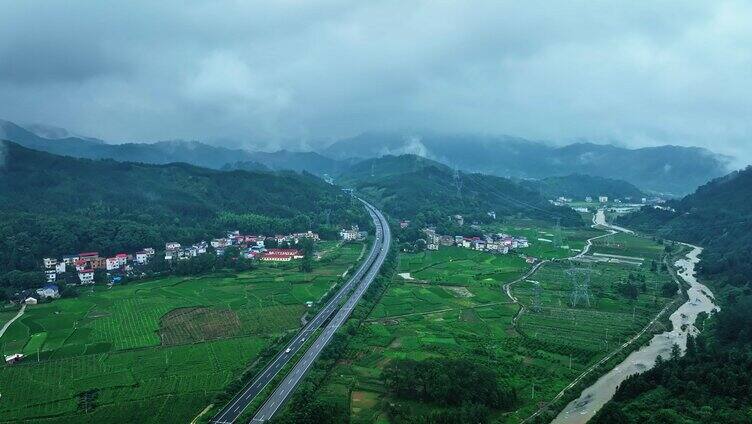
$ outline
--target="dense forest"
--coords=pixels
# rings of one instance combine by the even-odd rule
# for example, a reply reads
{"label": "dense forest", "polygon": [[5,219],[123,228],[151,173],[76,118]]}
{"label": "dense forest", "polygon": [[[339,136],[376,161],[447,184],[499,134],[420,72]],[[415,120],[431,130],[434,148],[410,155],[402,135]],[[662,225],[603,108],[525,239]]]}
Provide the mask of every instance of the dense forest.
{"label": "dense forest", "polygon": [[619,388],[613,399],[593,419],[594,424],[616,424],[641,422],[650,423],[752,423],[752,313],[752,293],[746,289],[745,294],[729,296],[722,309],[701,334],[695,339],[689,338],[686,354],[680,358],[676,348],[671,357],[658,361],[655,368],[627,379]]}
{"label": "dense forest", "polygon": [[720,285],[729,284],[739,286],[746,284],[752,274],[752,263],[749,259],[749,255],[752,250],[752,167],[712,181],[702,186],[694,193],[680,200],[669,202],[666,206],[674,210],[646,208],[639,212],[627,215],[619,219],[619,224],[667,238],[697,244],[705,248],[700,266],[700,274]]}
{"label": "dense forest", "polygon": [[159,248],[166,241],[189,243],[220,236],[228,229],[237,229],[247,233],[275,234],[313,229],[331,237],[336,236],[336,226],[356,224],[368,226],[370,221],[361,205],[339,189],[309,174],[234,171],[223,172],[182,164],[152,165],[104,160],[77,159],[31,150],[10,142],[2,142],[4,162],[0,172],[0,275],[10,270],[38,270],[40,258],[93,250],[108,255],[121,251],[133,251],[149,246]]}
{"label": "dense forest", "polygon": [[601,177],[579,174],[572,174],[567,176],[553,177],[549,177],[537,180],[524,180],[519,183],[523,186],[533,191],[539,192],[543,196],[549,199],[554,199],[560,196],[568,197],[580,201],[589,196],[595,199],[599,196],[607,196],[612,199],[620,199],[631,198],[637,201],[645,194],[632,184],[625,181]]}
{"label": "dense forest", "polygon": [[364,161],[354,165],[347,173],[341,176],[339,182],[344,185],[350,185],[373,200],[394,218],[416,220],[434,225],[449,220],[450,215],[462,214],[468,222],[489,220],[488,212],[493,211],[498,218],[514,216],[543,219],[551,222],[559,218],[563,224],[573,226],[584,225],[578,214],[569,208],[557,207],[551,204],[536,192],[527,189],[506,178],[485,175],[456,172],[444,165],[415,155],[389,156]]}

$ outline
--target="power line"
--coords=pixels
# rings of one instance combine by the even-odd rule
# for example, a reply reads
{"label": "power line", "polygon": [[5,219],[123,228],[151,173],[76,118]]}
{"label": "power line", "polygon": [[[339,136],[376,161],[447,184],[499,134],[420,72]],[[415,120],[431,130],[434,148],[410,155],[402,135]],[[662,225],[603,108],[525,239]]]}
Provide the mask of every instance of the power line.
{"label": "power line", "polygon": [[511,202],[523,207],[538,211],[553,217],[557,217],[566,219],[567,217],[548,210],[546,210],[523,201],[513,198],[501,193],[495,188],[484,183],[479,180],[472,174],[466,174],[466,177],[473,179],[475,183],[484,187],[488,191],[496,195],[497,198]]}

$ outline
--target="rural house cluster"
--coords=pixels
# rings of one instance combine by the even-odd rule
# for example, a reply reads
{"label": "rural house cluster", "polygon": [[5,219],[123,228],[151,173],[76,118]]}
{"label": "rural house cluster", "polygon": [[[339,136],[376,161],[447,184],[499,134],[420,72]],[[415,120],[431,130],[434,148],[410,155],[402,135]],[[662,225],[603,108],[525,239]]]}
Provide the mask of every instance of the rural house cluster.
{"label": "rural house cluster", "polygon": [[426,228],[422,230],[426,237],[426,248],[429,250],[438,250],[440,246],[456,246],[475,250],[502,254],[506,254],[513,249],[529,247],[529,243],[526,237],[516,237],[502,233],[490,234],[485,234],[481,237],[472,237],[444,235],[437,234],[434,228]]}

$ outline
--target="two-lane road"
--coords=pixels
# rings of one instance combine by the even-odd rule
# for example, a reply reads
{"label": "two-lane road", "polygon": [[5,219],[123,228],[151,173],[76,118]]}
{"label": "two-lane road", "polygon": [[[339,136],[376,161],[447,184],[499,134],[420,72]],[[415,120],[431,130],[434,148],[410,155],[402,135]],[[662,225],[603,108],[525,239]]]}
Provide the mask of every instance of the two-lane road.
{"label": "two-lane road", "polygon": [[[367,287],[378,272],[386,256],[391,237],[386,221],[380,212],[367,203],[363,202],[375,223],[376,231],[376,237],[369,254],[357,270],[347,282],[316,316],[310,321],[258,376],[227,404],[210,422],[219,424],[234,423],[237,419],[254,399],[274,378],[279,372],[301,348],[309,337],[317,331],[338,309],[341,311],[350,305],[350,312],[354,306],[353,297],[359,299],[365,289],[361,290],[363,286]],[[341,309],[339,305],[356,286],[357,289]],[[328,340],[322,344],[320,337],[309,350],[306,355],[317,346],[323,347]],[[297,364],[291,375],[295,372],[299,372],[301,378],[304,372],[299,370]],[[331,322],[336,322],[339,316],[339,312]],[[327,334],[327,329],[321,335]],[[293,384],[290,389],[294,388]]]}

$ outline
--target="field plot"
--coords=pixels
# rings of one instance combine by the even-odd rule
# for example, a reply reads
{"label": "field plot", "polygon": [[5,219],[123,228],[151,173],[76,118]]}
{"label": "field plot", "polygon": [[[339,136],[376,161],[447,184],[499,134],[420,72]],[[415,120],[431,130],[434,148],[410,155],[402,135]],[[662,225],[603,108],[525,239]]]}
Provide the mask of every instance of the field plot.
{"label": "field plot", "polygon": [[517,250],[521,253],[541,259],[552,259],[569,257],[583,249],[587,239],[604,233],[588,227],[574,228],[562,227],[560,231],[561,235],[562,247],[554,244],[557,234],[556,228],[547,223],[530,220],[514,220],[502,225],[498,224],[486,226],[484,230],[495,232],[502,232],[518,236],[525,236],[530,243],[530,247]]}
{"label": "field plot", "polygon": [[170,277],[108,289],[99,287],[78,297],[29,307],[23,317],[14,323],[0,340],[1,353],[24,353],[28,358],[20,364],[0,367],[0,422],[41,419],[64,422],[187,422],[207,405],[211,398],[247,367],[273,337],[300,326],[306,301],[317,301],[341,279],[343,272],[356,262],[362,251],[362,244],[331,246],[311,273],[299,273],[296,264],[261,265],[258,269],[241,273],[224,272],[198,277]]}
{"label": "field plot", "polygon": [[[564,260],[546,264],[530,280],[513,285],[513,292],[526,307],[519,320],[519,332],[511,325],[518,308],[502,293],[501,285],[523,274],[528,268],[512,255],[498,256],[462,249],[443,248],[439,251],[401,255],[399,272],[413,279],[396,276],[379,303],[351,342],[344,358],[330,375],[319,395],[340,403],[351,415],[352,423],[375,423],[388,422],[389,405],[400,405],[400,411],[417,416],[426,411],[446,408],[442,405],[429,405],[395,398],[385,390],[380,371],[391,361],[397,359],[421,360],[432,357],[467,358],[497,370],[504,381],[516,389],[519,401],[513,411],[492,411],[493,421],[516,423],[536,410],[540,402],[549,400],[586,369],[629,337],[641,330],[670,300],[659,295],[661,284],[671,280],[668,272],[658,267],[653,271],[649,259],[639,266],[619,263],[593,263],[590,283],[588,290],[590,306],[582,298],[574,308],[571,301],[573,267],[588,267],[587,263]],[[638,256],[650,251],[657,255],[661,248],[655,243],[632,237],[625,240],[624,256]],[[532,280],[540,284],[540,312],[531,312],[534,297]],[[604,233],[582,229],[577,235],[577,240]],[[625,289],[625,284],[635,285],[636,292]]]}

